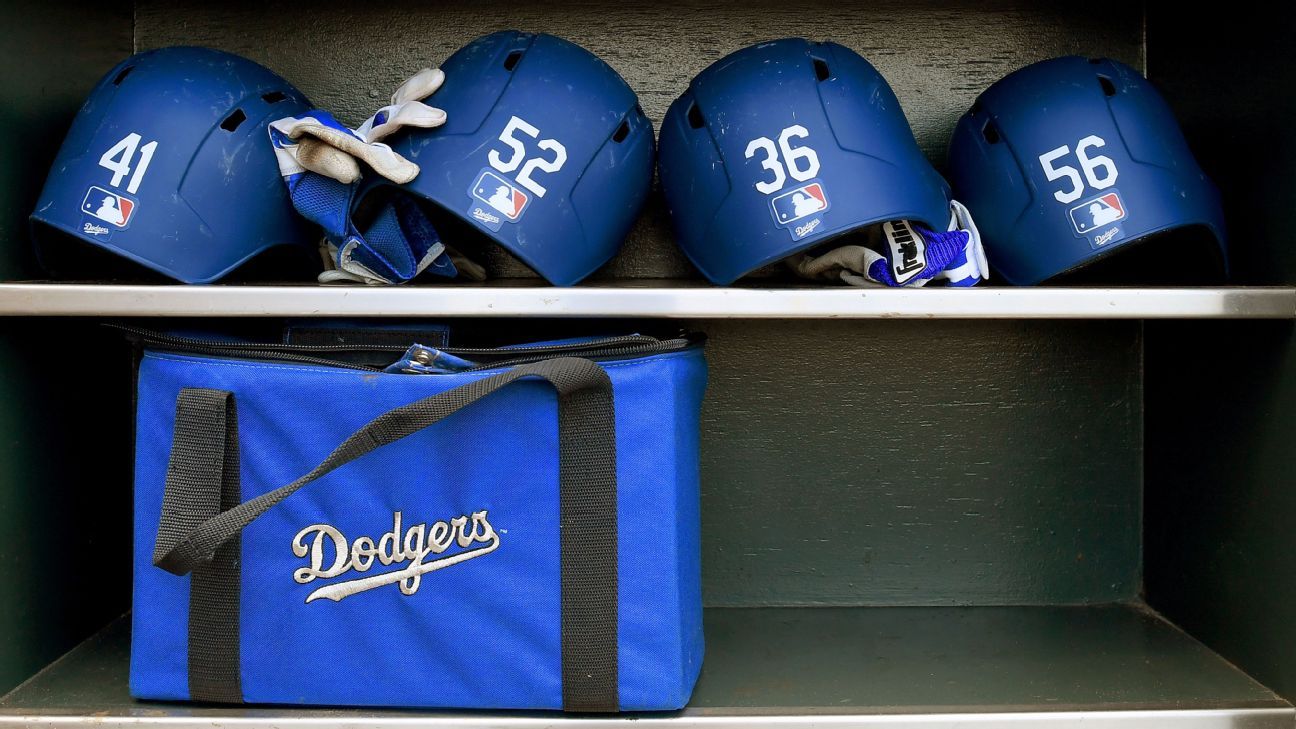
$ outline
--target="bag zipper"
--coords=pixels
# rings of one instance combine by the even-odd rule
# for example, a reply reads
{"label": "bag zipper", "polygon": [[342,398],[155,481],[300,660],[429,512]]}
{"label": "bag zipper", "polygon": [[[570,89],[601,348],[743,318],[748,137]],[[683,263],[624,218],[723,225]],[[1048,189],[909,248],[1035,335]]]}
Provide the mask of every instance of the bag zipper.
{"label": "bag zipper", "polygon": [[[242,356],[257,359],[292,362],[372,372],[382,372],[384,368],[330,359],[319,355],[328,353],[359,352],[383,352],[404,353],[413,345],[373,344],[304,345],[300,344],[221,341],[211,341],[116,324],[105,324],[110,328],[123,332],[132,340],[169,351],[220,356]],[[698,337],[681,332],[678,337],[664,340],[639,334],[601,338],[588,341],[546,345],[527,345],[499,348],[442,347],[436,349],[454,355],[469,358],[473,356],[502,357],[464,370],[469,372],[530,363],[558,356],[577,356],[592,359],[609,359],[682,350],[697,343]]]}

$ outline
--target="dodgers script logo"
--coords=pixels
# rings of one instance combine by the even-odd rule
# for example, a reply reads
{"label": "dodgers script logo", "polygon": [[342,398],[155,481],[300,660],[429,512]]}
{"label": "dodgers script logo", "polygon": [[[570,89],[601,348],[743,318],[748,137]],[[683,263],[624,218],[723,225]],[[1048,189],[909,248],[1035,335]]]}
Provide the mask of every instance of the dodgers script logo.
{"label": "dodgers script logo", "polygon": [[[365,577],[358,577],[320,587],[307,595],[306,604],[322,597],[336,602],[354,594],[397,583],[402,594],[408,596],[418,592],[422,575],[492,553],[499,547],[500,539],[488,520],[486,509],[445,521],[415,524],[402,533],[402,511],[394,512],[394,528],[376,540],[364,535],[350,542],[336,527],[325,524],[314,524],[303,529],[293,538],[292,549],[295,556],[308,558],[309,566],[294,570],[293,579],[300,584],[307,584],[319,579],[331,579],[352,572],[364,574],[378,564],[384,567],[398,565],[395,569]],[[455,546],[464,550],[428,560],[429,555],[441,555]]]}
{"label": "dodgers script logo", "polygon": [[[81,206],[83,212],[118,228],[126,228],[133,214],[135,207],[134,201],[121,195],[111,192],[104,188],[96,186],[90,186]],[[98,232],[87,229],[86,232],[98,234]]]}

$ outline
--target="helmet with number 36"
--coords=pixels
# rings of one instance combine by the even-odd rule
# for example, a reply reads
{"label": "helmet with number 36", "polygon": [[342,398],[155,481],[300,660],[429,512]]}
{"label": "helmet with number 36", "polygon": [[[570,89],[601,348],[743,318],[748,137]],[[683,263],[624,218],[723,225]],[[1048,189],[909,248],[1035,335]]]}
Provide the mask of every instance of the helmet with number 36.
{"label": "helmet with number 36", "polygon": [[912,220],[944,232],[950,221],[949,188],[919,149],[897,99],[886,81],[864,58],[842,45],[791,38],[748,47],[726,56],[701,72],[667,113],[660,138],[660,175],[678,241],[685,253],[712,282],[726,285],[754,270],[847,233],[887,221]]}
{"label": "helmet with number 36", "polygon": [[420,166],[418,177],[397,189],[383,179],[373,179],[359,198],[402,190],[462,219],[555,285],[572,285],[603,265],[616,253],[636,219],[651,185],[654,149],[652,126],[639,107],[636,95],[610,66],[580,46],[551,35],[501,31],[473,40],[444,62],[445,82],[432,101],[447,112],[447,123],[434,129],[407,129],[387,140],[393,149]]}
{"label": "helmet with number 36", "polygon": [[[1215,279],[1226,269],[1225,230],[1219,194],[1193,156],[1171,111],[1156,89],[1133,68],[1112,60],[1063,57],[1036,63],[1006,76],[986,90],[958,123],[949,151],[950,176],[959,200],[969,207],[981,232],[991,266],[1011,284],[1029,285],[1063,278],[1088,281],[1182,283]],[[1154,239],[1167,245],[1148,245]]]}
{"label": "helmet with number 36", "polygon": [[[94,259],[87,248],[58,245],[72,238],[112,252],[185,283],[204,283],[218,279],[269,247],[291,243],[312,249],[310,230],[293,210],[266,135],[271,120],[306,112],[311,106],[296,88],[269,70],[240,56],[204,48],[172,47],[135,54],[111,70],[92,91],[73,122],[50,172],[30,222],[42,260],[56,270],[50,260]],[[79,262],[73,268],[90,270]]]}

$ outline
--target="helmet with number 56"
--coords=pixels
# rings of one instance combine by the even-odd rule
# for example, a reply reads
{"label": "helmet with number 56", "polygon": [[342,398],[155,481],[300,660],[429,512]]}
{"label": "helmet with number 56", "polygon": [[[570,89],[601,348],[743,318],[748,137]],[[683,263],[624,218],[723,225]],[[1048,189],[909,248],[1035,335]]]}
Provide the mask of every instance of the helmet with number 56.
{"label": "helmet with number 56", "polygon": [[701,72],[667,113],[660,138],[660,174],[679,245],[710,281],[726,285],[758,268],[869,225],[898,220],[917,221],[936,231],[946,231],[950,218],[949,188],[917,146],[897,99],[886,81],[864,58],[842,45],[792,38],[754,45],[726,56]]}
{"label": "helmet with number 56", "polygon": [[959,199],[971,210],[983,237],[990,264],[1011,284],[1026,285],[1062,279],[1133,283],[1186,283],[1219,279],[1226,268],[1224,222],[1219,195],[1194,158],[1172,113],[1156,89],[1138,71],[1113,60],[1062,57],[1033,64],[1006,76],[984,92],[957,125],[949,151],[950,176]]}
{"label": "helmet with number 56", "polygon": [[473,40],[444,62],[445,82],[433,100],[448,114],[445,125],[432,129],[407,129],[387,140],[392,148],[421,167],[417,178],[397,188],[383,179],[372,179],[360,196],[359,206],[364,207],[366,197],[402,191],[432,203],[446,213],[458,217],[507,250],[555,285],[572,285],[605,263],[616,253],[639,213],[651,183],[654,148],[652,126],[639,107],[636,95],[610,66],[580,46],[551,35],[501,31]]}
{"label": "helmet with number 56", "polygon": [[72,269],[101,275],[103,261],[87,254],[94,248],[60,245],[70,239],[89,243],[188,284],[215,281],[268,248],[289,243],[312,248],[310,231],[293,210],[266,135],[271,120],[306,112],[311,106],[296,88],[269,70],[240,56],[205,48],[172,47],[135,54],[111,70],[93,90],[75,118],[53,165],[30,222],[43,262],[57,270],[67,263]]}

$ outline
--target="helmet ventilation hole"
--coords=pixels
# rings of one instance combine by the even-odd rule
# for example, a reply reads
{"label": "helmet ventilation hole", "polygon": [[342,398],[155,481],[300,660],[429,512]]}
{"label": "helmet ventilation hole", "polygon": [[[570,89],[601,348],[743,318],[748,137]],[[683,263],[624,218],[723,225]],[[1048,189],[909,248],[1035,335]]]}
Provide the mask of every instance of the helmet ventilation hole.
{"label": "helmet ventilation hole", "polygon": [[523,54],[522,50],[516,50],[509,53],[506,57],[503,64],[506,71],[513,71]]}
{"label": "helmet ventilation hole", "polygon": [[237,109],[229,115],[221,122],[220,127],[225,130],[232,132],[238,129],[241,124],[247,119],[246,115],[241,109]]}
{"label": "helmet ventilation hole", "polygon": [[617,128],[611,138],[613,142],[619,143],[625,140],[629,136],[630,128],[628,120],[623,120]]}
{"label": "helmet ventilation hole", "polygon": [[134,66],[128,66],[120,71],[116,76],[112,82],[114,86],[120,85],[123,81],[133,70]]}
{"label": "helmet ventilation hole", "polygon": [[813,58],[813,64],[817,80],[821,82],[828,80],[831,76],[830,69],[826,61],[818,58]]}
{"label": "helmet ventilation hole", "polygon": [[990,121],[988,119],[982,129],[983,136],[987,143],[992,144],[996,144],[1000,142],[1001,138],[995,125]]}
{"label": "helmet ventilation hole", "polygon": [[700,110],[697,105],[696,100],[690,104],[687,114],[688,124],[695,129],[699,129],[705,126],[705,121]]}
{"label": "helmet ventilation hole", "polygon": [[1115,96],[1117,92],[1116,88],[1112,80],[1105,76],[1099,75],[1098,79],[1105,95],[1109,97]]}
{"label": "helmet ventilation hole", "polygon": [[1089,64],[1098,65],[1103,63],[1104,59],[1100,58],[1092,57],[1088,59]]}
{"label": "helmet ventilation hole", "polygon": [[286,94],[280,91],[273,91],[262,95],[262,99],[267,103],[272,104],[277,103],[286,99]]}

